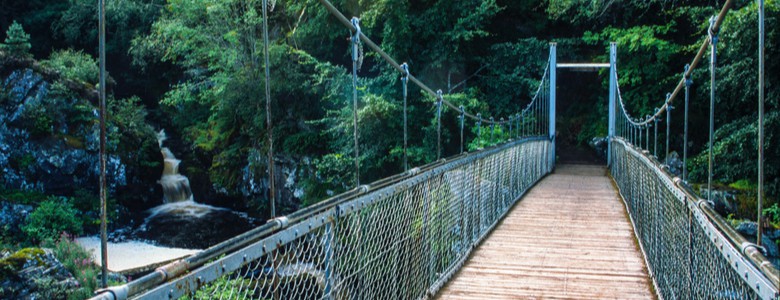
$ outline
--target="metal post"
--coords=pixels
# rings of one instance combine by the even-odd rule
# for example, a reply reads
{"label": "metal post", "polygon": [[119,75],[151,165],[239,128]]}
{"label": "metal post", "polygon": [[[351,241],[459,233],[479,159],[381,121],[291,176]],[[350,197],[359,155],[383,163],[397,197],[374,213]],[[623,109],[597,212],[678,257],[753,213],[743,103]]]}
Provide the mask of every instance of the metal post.
{"label": "metal post", "polygon": [[617,79],[616,74],[617,70],[616,63],[616,42],[610,42],[610,64],[609,93],[608,138],[609,139],[608,144],[607,159],[608,165],[612,165],[612,145],[611,140],[615,135],[615,126],[617,102],[616,100],[617,92]]}
{"label": "metal post", "polygon": [[556,86],[557,76],[556,71],[557,67],[557,43],[550,43],[550,68],[549,66],[550,74],[549,96],[548,123],[549,129],[548,135],[551,142],[550,161],[550,165],[553,165],[555,160],[556,138]]}
{"label": "metal post", "polygon": [[690,66],[686,63],[684,72],[685,88],[685,96],[684,119],[684,136],[683,159],[683,164],[682,177],[683,181],[687,181],[687,170],[688,136],[689,110],[690,86],[691,88],[692,82],[689,76],[685,75],[688,73]]}
{"label": "metal post", "polygon": [[659,120],[657,116],[660,109],[656,108],[655,111],[656,118],[654,120],[654,149],[653,154],[657,159],[658,157],[657,152],[657,148],[658,126]]}
{"label": "metal post", "polygon": [[651,126],[651,123],[649,123],[650,117],[650,115],[646,115],[646,121],[648,121],[648,122],[645,126],[645,145],[646,143],[645,150],[649,150],[649,140],[650,142],[649,135],[649,130]]}
{"label": "metal post", "polygon": [[516,127],[517,132],[516,133],[517,138],[523,137],[522,136],[522,134],[520,126],[520,118],[521,118],[519,113],[516,113],[515,117]]}
{"label": "metal post", "polygon": [[671,112],[674,108],[669,102],[670,97],[671,99],[671,95],[669,92],[667,95],[667,101],[666,99],[667,106],[666,113],[667,111],[666,128],[666,140],[665,147],[666,145],[665,157],[665,161],[668,166],[669,164],[669,159],[670,149],[669,145],[670,137]]}
{"label": "metal post", "polygon": [[758,205],[757,220],[758,227],[757,236],[757,245],[761,247],[762,237],[762,211],[764,188],[764,114],[765,80],[764,76],[765,50],[765,46],[764,42],[765,38],[764,17],[764,0],[758,0],[758,4],[759,50],[758,58],[759,62],[758,71],[759,80],[758,127],[758,176],[757,207]]}
{"label": "metal post", "polygon": [[[404,171],[408,171],[408,155],[407,151],[408,147],[408,139],[407,110],[407,106],[408,84],[409,68],[407,63],[402,63],[401,68],[403,69],[404,73],[401,79],[403,87],[403,119],[404,133],[403,140],[404,144],[403,149],[403,155]],[[461,135],[461,141],[462,139],[462,133]]]}
{"label": "metal post", "polygon": [[493,117],[490,117],[491,128],[490,139],[490,143],[492,144],[494,139],[495,127],[495,122]]}
{"label": "metal post", "polygon": [[482,122],[481,113],[477,113],[477,122],[476,120],[477,126],[477,148],[482,148],[481,126],[481,120]]}
{"label": "metal post", "polygon": [[505,134],[503,130],[504,130],[503,123],[504,125],[504,119],[505,118],[501,117],[499,123],[499,128],[501,132],[501,136],[502,138]]}
{"label": "metal post", "polygon": [[708,31],[710,40],[711,50],[711,63],[710,67],[711,75],[710,108],[709,129],[709,143],[708,147],[709,151],[708,156],[708,193],[707,197],[708,201],[712,201],[712,194],[713,162],[713,153],[714,129],[714,109],[716,92],[715,94],[716,87],[715,82],[716,78],[715,71],[717,59],[717,54],[716,54],[718,38],[717,33],[713,32],[716,19],[713,15],[710,20],[710,27]]}
{"label": "metal post", "polygon": [[525,117],[525,112],[524,110],[521,116],[521,122],[522,120],[521,129],[521,139],[523,136],[524,138],[526,134],[525,130],[526,126]]}
{"label": "metal post", "polygon": [[437,159],[438,161],[441,157],[441,114],[443,97],[442,94],[442,90],[437,90],[437,145]]}
{"label": "metal post", "polygon": [[644,126],[642,125],[638,125],[638,145],[637,145],[641,150],[642,146],[642,142],[643,132]]}
{"label": "metal post", "polygon": [[100,210],[101,224],[100,228],[101,242],[101,268],[102,274],[101,283],[103,288],[107,288],[107,277],[108,273],[107,268],[108,261],[107,244],[107,189],[106,166],[107,157],[106,140],[106,74],[105,21],[105,0],[99,0],[99,69],[99,95],[100,99],[99,108],[100,112],[99,116],[100,130],[100,188]]}
{"label": "metal post", "polygon": [[460,153],[464,153],[464,135],[465,117],[465,113],[464,106],[460,105],[462,106],[459,106],[460,112],[460,139]]}
{"label": "metal post", "polygon": [[514,116],[510,115],[507,122],[509,126],[509,130],[507,135],[506,133],[507,138],[510,139],[511,139],[513,135],[512,136],[513,130],[513,125],[512,120],[513,122],[513,117]]}
{"label": "metal post", "polygon": [[267,130],[268,156],[269,188],[269,200],[270,204],[271,218],[276,218],[275,201],[275,181],[274,162],[273,158],[274,154],[273,143],[273,126],[271,114],[270,78],[269,46],[267,14],[268,6],[267,0],[263,0],[263,6],[262,10],[263,18],[264,59],[265,83],[266,111]]}
{"label": "metal post", "polygon": [[353,124],[354,144],[355,176],[356,186],[360,186],[360,176],[359,153],[358,119],[358,111],[357,113],[358,106],[357,66],[359,58],[359,47],[361,31],[359,25],[359,19],[356,17],[352,17],[352,24],[356,29],[354,36],[352,38],[352,42],[353,78]]}

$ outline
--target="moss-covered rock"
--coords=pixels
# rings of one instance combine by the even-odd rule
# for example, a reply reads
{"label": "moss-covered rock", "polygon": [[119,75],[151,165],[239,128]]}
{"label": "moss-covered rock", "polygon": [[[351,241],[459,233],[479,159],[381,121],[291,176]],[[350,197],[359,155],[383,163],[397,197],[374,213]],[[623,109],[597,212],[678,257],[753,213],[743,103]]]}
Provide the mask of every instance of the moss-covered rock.
{"label": "moss-covered rock", "polygon": [[43,258],[45,251],[39,248],[24,248],[4,258],[0,259],[0,281],[4,281],[8,276],[12,276],[22,269],[35,266],[45,266]]}
{"label": "moss-covered rock", "polygon": [[13,253],[6,253],[0,260],[0,299],[65,299],[69,291],[78,287],[78,283],[74,278],[54,256],[51,250],[39,248],[25,248]]}

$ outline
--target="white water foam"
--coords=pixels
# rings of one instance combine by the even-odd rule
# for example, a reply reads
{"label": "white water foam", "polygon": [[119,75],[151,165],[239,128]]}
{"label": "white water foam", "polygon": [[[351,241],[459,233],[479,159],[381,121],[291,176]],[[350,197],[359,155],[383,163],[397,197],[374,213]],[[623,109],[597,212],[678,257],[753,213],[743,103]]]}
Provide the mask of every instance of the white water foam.
{"label": "white water foam", "polygon": [[[108,269],[114,272],[119,272],[132,269],[185,257],[200,251],[199,249],[193,249],[171,248],[157,246],[147,243],[136,241],[130,241],[119,243],[108,243]],[[100,253],[100,239],[96,236],[76,238],[76,242],[89,251],[92,255],[94,261],[99,265],[101,264]]]}

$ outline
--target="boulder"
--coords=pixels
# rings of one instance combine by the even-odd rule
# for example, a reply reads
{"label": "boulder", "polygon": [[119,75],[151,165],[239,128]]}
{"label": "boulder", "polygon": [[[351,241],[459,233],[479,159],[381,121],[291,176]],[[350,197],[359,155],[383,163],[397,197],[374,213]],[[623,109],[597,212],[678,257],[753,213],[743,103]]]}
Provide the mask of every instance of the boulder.
{"label": "boulder", "polygon": [[69,291],[79,287],[78,282],[72,275],[54,256],[50,249],[26,248],[12,254],[6,252],[0,260],[0,298],[5,299],[66,299]]}
{"label": "boulder", "polygon": [[11,237],[16,237],[21,236],[22,233],[19,225],[23,224],[29,214],[33,211],[33,207],[29,205],[14,204],[7,202],[0,202],[0,236]]}

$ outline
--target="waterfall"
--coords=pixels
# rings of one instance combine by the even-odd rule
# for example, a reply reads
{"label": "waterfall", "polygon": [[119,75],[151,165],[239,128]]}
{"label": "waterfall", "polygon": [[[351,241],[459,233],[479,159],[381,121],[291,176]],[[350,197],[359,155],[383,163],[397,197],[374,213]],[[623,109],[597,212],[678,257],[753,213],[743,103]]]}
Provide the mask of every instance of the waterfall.
{"label": "waterfall", "polygon": [[164,161],[164,167],[162,175],[158,183],[162,186],[164,195],[164,203],[172,203],[184,201],[194,201],[190,187],[188,178],[180,174],[179,173],[179,165],[181,161],[175,157],[168,147],[163,147],[163,143],[167,138],[163,128],[157,135],[158,141]]}

